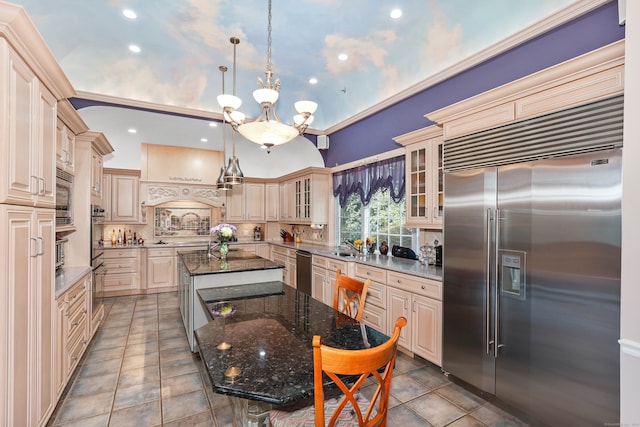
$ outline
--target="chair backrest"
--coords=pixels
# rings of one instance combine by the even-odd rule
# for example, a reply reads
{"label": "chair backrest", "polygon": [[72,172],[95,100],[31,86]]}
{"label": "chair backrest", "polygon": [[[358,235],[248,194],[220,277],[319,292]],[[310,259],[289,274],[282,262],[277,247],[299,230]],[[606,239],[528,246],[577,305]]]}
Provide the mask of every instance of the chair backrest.
{"label": "chair backrest", "polygon": [[333,308],[361,322],[364,311],[365,302],[369,284],[372,283],[370,279],[363,281],[343,275],[339,268],[336,272],[336,281],[334,291],[334,295]]}
{"label": "chair backrest", "polygon": [[[354,410],[360,426],[385,426],[386,422],[391,381],[396,356],[397,344],[401,329],[408,323],[404,317],[399,317],[396,322],[393,334],[388,341],[376,347],[362,350],[346,350],[323,346],[320,341],[320,336],[314,336],[313,340],[314,358],[314,392],[315,426],[325,426],[324,411],[323,373],[327,375],[340,389],[344,395],[340,397],[337,407],[328,424],[329,427],[334,426],[340,414],[345,408]],[[366,381],[370,377],[378,384],[374,394],[370,401],[364,398],[366,408],[360,408],[363,399],[358,399],[355,395],[363,384],[370,385]],[[339,375],[359,376],[355,382],[350,386],[342,382]]]}

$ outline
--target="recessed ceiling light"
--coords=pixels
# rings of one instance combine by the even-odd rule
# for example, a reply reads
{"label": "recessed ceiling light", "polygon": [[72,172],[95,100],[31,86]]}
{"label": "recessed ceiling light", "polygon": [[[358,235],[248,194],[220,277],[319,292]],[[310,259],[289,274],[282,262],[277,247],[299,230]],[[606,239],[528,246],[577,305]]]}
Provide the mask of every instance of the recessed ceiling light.
{"label": "recessed ceiling light", "polygon": [[141,48],[138,46],[134,44],[129,45],[129,51],[136,53],[140,53],[141,52]]}
{"label": "recessed ceiling light", "polygon": [[129,19],[133,20],[137,18],[137,13],[130,9],[124,9],[122,12],[125,17]]}
{"label": "recessed ceiling light", "polygon": [[401,17],[402,15],[402,10],[400,9],[393,9],[390,13],[390,17],[393,19],[397,19]]}
{"label": "recessed ceiling light", "polygon": [[137,130],[133,128],[129,128],[131,129],[128,129],[128,132],[132,134],[138,133],[137,132]]}
{"label": "recessed ceiling light", "polygon": [[215,122],[210,122],[209,125],[211,127],[217,127],[217,123]]}
{"label": "recessed ceiling light", "polygon": [[309,83],[312,84],[316,84],[318,83],[318,79],[314,77],[313,77],[309,79]]}
{"label": "recessed ceiling light", "polygon": [[208,139],[206,138],[201,138],[200,141],[204,143],[208,142]]}
{"label": "recessed ceiling light", "polygon": [[342,61],[344,61],[348,59],[348,55],[346,53],[342,53],[338,55],[338,59]]}

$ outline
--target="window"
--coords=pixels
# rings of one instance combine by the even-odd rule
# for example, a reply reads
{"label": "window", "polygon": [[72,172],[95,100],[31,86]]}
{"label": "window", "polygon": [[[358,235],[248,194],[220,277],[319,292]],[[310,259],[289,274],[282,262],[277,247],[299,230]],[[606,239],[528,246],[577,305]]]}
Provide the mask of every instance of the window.
{"label": "window", "polygon": [[385,240],[390,247],[394,245],[413,247],[413,242],[417,240],[417,231],[412,228],[404,227],[406,206],[404,197],[400,202],[394,202],[388,189],[380,189],[373,194],[369,204],[365,207],[357,194],[352,194],[348,197],[344,206],[338,209],[338,242],[342,242],[347,239],[352,241],[358,239],[372,238],[376,240],[376,248]]}

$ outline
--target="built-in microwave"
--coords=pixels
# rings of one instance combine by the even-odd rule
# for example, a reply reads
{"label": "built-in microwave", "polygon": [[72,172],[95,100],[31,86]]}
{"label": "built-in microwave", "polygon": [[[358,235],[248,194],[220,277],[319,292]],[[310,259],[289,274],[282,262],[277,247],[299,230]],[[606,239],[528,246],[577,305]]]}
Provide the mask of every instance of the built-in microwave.
{"label": "built-in microwave", "polygon": [[73,211],[72,207],[73,193],[73,175],[72,175],[65,171],[60,169],[56,169],[56,226],[73,225]]}

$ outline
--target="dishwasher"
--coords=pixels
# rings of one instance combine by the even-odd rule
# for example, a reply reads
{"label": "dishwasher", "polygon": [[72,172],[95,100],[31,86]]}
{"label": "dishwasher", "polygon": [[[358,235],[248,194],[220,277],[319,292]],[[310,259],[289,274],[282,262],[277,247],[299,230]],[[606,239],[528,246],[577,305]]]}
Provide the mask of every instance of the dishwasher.
{"label": "dishwasher", "polygon": [[307,251],[297,250],[296,255],[296,285],[297,289],[311,296],[312,290],[312,266],[311,253]]}

